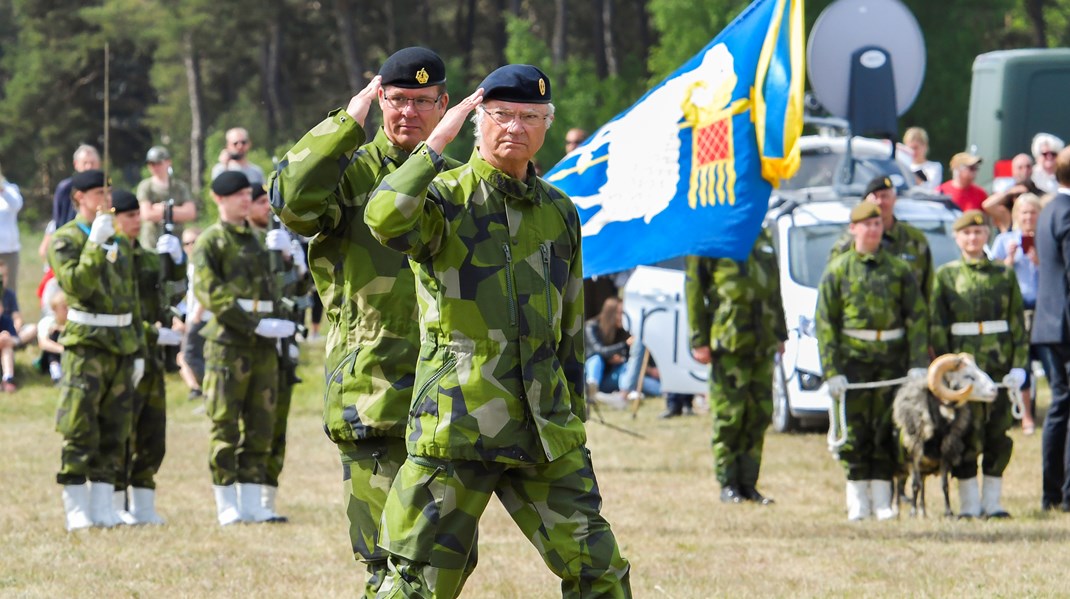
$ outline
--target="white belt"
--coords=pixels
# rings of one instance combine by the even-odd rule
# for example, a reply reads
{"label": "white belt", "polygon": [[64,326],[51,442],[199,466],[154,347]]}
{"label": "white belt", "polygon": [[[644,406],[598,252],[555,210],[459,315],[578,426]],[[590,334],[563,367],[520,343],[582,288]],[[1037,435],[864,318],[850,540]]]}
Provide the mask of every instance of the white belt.
{"label": "white belt", "polygon": [[844,329],[843,333],[849,337],[866,341],[889,341],[899,339],[903,337],[905,333],[904,328],[896,328],[898,329],[882,330],[848,329]]}
{"label": "white belt", "polygon": [[75,323],[89,326],[112,327],[120,327],[129,326],[132,321],[132,313],[114,314],[100,314],[84,312],[73,308],[68,308],[68,320]]}
{"label": "white belt", "polygon": [[266,300],[256,300],[240,298],[237,301],[240,307],[246,311],[252,313],[267,313],[273,311],[273,305],[272,301]]}
{"label": "white belt", "polygon": [[997,321],[965,322],[956,322],[951,325],[951,331],[952,335],[961,336],[968,336],[1001,333],[1009,332],[1009,326],[1007,320],[999,320]]}

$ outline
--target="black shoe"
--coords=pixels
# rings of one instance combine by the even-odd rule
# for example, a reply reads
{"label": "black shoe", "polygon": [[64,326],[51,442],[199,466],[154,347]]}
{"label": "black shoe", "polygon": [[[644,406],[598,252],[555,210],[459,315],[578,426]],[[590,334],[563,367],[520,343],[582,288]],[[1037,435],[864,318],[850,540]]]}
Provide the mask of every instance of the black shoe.
{"label": "black shoe", "polygon": [[692,407],[688,406],[684,406],[682,409],[682,415],[687,416],[693,416],[694,414]]}
{"label": "black shoe", "polygon": [[201,389],[191,389],[188,394],[188,401],[195,401],[199,400],[203,398],[203,393]]}
{"label": "black shoe", "polygon": [[763,505],[770,505],[776,503],[773,499],[765,497],[760,493],[757,490],[754,486],[740,486],[740,492],[744,499]]}
{"label": "black shoe", "polygon": [[666,419],[680,416],[682,412],[674,410],[666,410],[657,417],[661,419]]}
{"label": "black shoe", "polygon": [[1000,511],[990,514],[982,514],[982,518],[987,519],[1008,519],[1012,518],[1011,513],[1004,511]]}
{"label": "black shoe", "polygon": [[1064,512],[1065,513],[1070,512],[1070,502],[1066,501],[1061,502],[1061,503],[1059,507],[1060,511]]}
{"label": "black shoe", "polygon": [[733,485],[727,485],[722,488],[720,497],[721,503],[729,503],[738,504],[746,500],[737,486]]}

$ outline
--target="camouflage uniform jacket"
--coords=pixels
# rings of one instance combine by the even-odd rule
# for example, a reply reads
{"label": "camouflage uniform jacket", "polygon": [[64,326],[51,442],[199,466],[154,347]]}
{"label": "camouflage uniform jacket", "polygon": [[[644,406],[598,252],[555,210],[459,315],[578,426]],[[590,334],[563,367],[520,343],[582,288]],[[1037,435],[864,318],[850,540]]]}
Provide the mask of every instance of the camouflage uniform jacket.
{"label": "camouflage uniform jacket", "polygon": [[[122,236],[114,236],[103,246],[87,240],[92,225],[79,216],[55,232],[49,246],[48,260],[60,287],[65,293],[70,308],[93,314],[131,314],[133,323],[141,323],[141,314],[133,252],[130,242]],[[105,327],[79,324],[69,320],[58,342],[65,346],[80,345],[97,348],[119,355],[130,355],[143,351],[145,340],[142,326]]]}
{"label": "camouflage uniform jacket", "polygon": [[[908,223],[894,220],[892,228],[884,231],[881,247],[894,256],[906,262],[910,267],[925,297],[929,295],[932,285],[933,262],[927,238],[920,230]],[[845,253],[854,247],[854,239],[848,230],[834,244],[830,253],[830,264],[835,257]]]}
{"label": "camouflage uniform jacket", "polygon": [[520,464],[555,460],[585,442],[583,380],[583,307],[580,220],[569,197],[536,177],[530,165],[525,181],[516,180],[491,166],[476,151],[465,166],[440,174],[446,163],[423,143],[400,169],[386,178],[370,202],[364,218],[381,243],[411,256],[416,273],[422,343],[407,437],[410,455]]}
{"label": "camouflage uniform jacket", "polygon": [[788,337],[780,289],[779,272],[776,252],[770,232],[763,228],[746,262],[723,258],[688,256],[685,289],[691,336],[691,348],[709,346],[712,352],[761,354],[773,349]]}
{"label": "camouflage uniform jacket", "polygon": [[[843,370],[847,362],[876,363],[887,362],[904,371],[899,376],[904,375],[909,367],[928,367],[927,308],[909,266],[883,249],[871,254],[861,254],[852,249],[835,259],[827,266],[820,283],[815,321],[822,366],[826,380],[839,374],[850,378],[852,373]],[[845,334],[843,329],[879,330],[884,331],[903,328],[905,334],[898,339],[872,341],[856,339]]]}
{"label": "camouflage uniform jacket", "polygon": [[[937,270],[930,306],[930,342],[936,354],[965,352],[974,355],[978,366],[998,382],[1013,367],[1027,367],[1029,343],[1025,329],[1023,301],[1014,271],[984,258],[977,261],[964,259],[945,264]],[[1007,332],[971,335],[952,335],[951,324],[958,322],[978,322],[1006,320],[1009,328]]]}
{"label": "camouflage uniform jacket", "polygon": [[272,206],[286,227],[301,235],[314,236],[309,245],[309,266],[329,324],[326,341],[326,388],[323,413],[325,432],[335,443],[380,436],[402,437],[404,433],[419,352],[419,321],[415,293],[415,281],[407,256],[381,246],[365,225],[363,215],[368,199],[384,177],[402,165],[410,155],[391,143],[382,130],[366,145],[364,130],[340,108],[304,136],[286,155],[270,185]]}
{"label": "camouflage uniform jacket", "polygon": [[261,318],[275,317],[275,311],[248,311],[240,305],[238,299],[278,303],[276,289],[269,262],[269,253],[253,230],[247,224],[239,225],[217,222],[205,230],[198,238],[193,250],[194,280],[194,292],[198,301],[215,315],[202,330],[201,334],[206,340],[229,346],[254,346],[267,341],[254,333]]}
{"label": "camouflage uniform jacket", "polygon": [[[152,249],[146,249],[136,240],[132,240],[135,266],[138,283],[140,307],[147,345],[150,350],[155,348],[158,335],[155,323],[159,322],[166,327],[170,327],[172,319],[169,308],[182,297],[167,297],[167,287],[162,267],[164,260],[171,261],[171,257],[158,254]],[[185,269],[176,265],[171,270],[171,281],[181,281],[185,279]]]}

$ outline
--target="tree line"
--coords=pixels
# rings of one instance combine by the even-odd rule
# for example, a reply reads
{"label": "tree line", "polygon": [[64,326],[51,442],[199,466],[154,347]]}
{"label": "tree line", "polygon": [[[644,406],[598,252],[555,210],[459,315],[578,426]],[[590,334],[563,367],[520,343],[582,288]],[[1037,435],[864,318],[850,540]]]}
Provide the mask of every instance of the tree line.
{"label": "tree line", "polygon": [[[71,171],[71,153],[83,141],[102,149],[107,128],[109,168],[116,185],[131,187],[142,177],[145,151],[154,144],[166,145],[173,154],[176,174],[200,193],[222,146],[225,129],[238,125],[248,129],[255,145],[251,158],[265,169],[332,108],[340,107],[374,75],[384,58],[404,46],[423,45],[436,49],[448,64],[448,89],[454,101],[469,94],[489,71],[506,62],[536,63],[552,77],[557,117],[538,160],[547,169],[562,156],[565,131],[572,126],[592,131],[624,109],[708,42],[750,2],[742,0],[335,0],[0,0],[0,162],[4,175],[24,187],[26,219],[48,220],[52,188]],[[1070,0],[905,0],[921,24],[928,48],[928,68],[920,96],[900,126],[919,125],[929,129],[933,159],[944,160],[964,145],[972,60],[979,53],[998,49],[1066,45],[1070,38]],[[810,0],[806,4],[807,29],[832,0]],[[451,144],[454,157],[466,159],[472,142]],[[105,45],[108,49],[108,86],[105,94]],[[105,128],[105,97],[110,115]]]}

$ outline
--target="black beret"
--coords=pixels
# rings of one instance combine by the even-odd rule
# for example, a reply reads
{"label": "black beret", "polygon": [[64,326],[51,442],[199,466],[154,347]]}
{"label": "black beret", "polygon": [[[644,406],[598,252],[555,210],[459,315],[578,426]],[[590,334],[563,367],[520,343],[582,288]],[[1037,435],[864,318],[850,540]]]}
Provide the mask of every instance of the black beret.
{"label": "black beret", "polygon": [[853,208],[850,213],[850,221],[852,224],[873,218],[881,216],[881,210],[877,205],[871,202],[862,201]]}
{"label": "black beret", "polygon": [[549,78],[538,68],[530,65],[513,64],[500,67],[488,75],[478,87],[483,88],[483,100],[498,100],[510,102],[529,103],[539,103],[543,104],[551,102],[551,88]]}
{"label": "black beret", "polygon": [[86,191],[97,188],[105,187],[105,179],[103,171],[94,169],[77,173],[71,177],[72,191]]}
{"label": "black beret", "polygon": [[442,60],[435,52],[423,47],[410,47],[398,51],[392,55],[383,63],[379,72],[382,87],[389,85],[404,88],[422,88],[446,83],[446,73],[445,66]]}
{"label": "black beret", "polygon": [[955,220],[952,226],[954,233],[971,226],[985,226],[985,214],[980,210],[973,209],[966,211]]}
{"label": "black beret", "polygon": [[243,189],[251,187],[251,184],[245,174],[240,171],[225,171],[218,176],[212,181],[211,188],[212,192],[218,196],[223,197],[235,194]]}
{"label": "black beret", "polygon": [[862,197],[864,199],[874,192],[889,189],[894,189],[894,186],[891,180],[891,178],[885,175],[881,175],[871,180],[866,187]]}
{"label": "black beret", "polygon": [[259,182],[251,185],[252,189],[252,200],[256,200],[261,197],[267,194],[267,189],[265,184]]}
{"label": "black beret", "polygon": [[116,214],[133,211],[139,209],[139,204],[138,200],[134,194],[126,190],[122,190],[116,189],[111,191],[111,201],[113,210]]}

